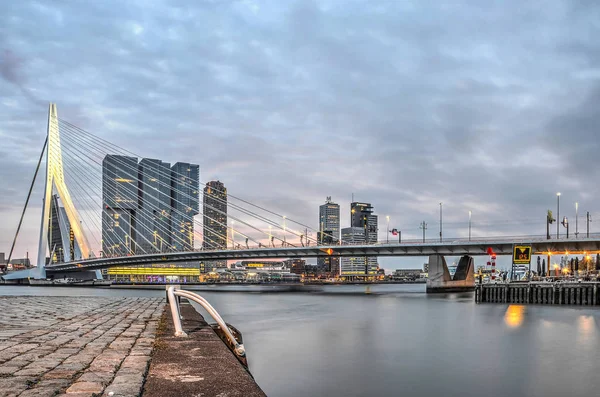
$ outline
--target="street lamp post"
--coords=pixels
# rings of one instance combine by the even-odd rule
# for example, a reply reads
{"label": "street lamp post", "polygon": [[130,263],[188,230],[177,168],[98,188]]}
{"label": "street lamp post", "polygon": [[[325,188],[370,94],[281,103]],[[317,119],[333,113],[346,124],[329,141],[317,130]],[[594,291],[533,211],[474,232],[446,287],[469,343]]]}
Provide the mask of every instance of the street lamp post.
{"label": "street lamp post", "polygon": [[389,243],[389,235],[390,231],[389,227],[390,223],[390,216],[388,216],[390,215],[386,216],[387,222],[387,227],[386,238],[386,242]]}
{"label": "street lamp post", "polygon": [[576,225],[575,235],[577,239],[578,237],[578,206],[578,202],[575,203],[576,215]]}
{"label": "street lamp post", "polygon": [[560,220],[559,222],[560,216],[560,198],[561,194],[559,191],[557,194],[557,217],[556,215],[557,223],[557,239],[559,239],[559,232]]}
{"label": "street lamp post", "polygon": [[470,242],[471,240],[471,228],[472,222],[471,224],[472,218],[472,211],[469,211],[469,216],[468,233],[468,238]]}
{"label": "street lamp post", "polygon": [[233,226],[235,221],[232,220],[231,223],[231,233],[232,245],[232,249],[235,249],[235,241],[234,228]]}
{"label": "street lamp post", "polygon": [[439,203],[440,207],[440,242],[442,242],[442,202]]}

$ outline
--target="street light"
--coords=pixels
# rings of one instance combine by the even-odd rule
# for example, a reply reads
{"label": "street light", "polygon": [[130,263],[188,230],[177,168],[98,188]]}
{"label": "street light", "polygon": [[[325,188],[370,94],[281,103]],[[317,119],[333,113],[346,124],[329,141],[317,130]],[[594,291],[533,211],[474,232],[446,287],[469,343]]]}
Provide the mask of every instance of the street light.
{"label": "street light", "polygon": [[235,222],[233,219],[231,222],[231,233],[232,245],[232,249],[235,249],[235,243],[234,226],[233,226]]}
{"label": "street light", "polygon": [[387,227],[386,240],[388,244],[389,242],[389,235],[390,231],[389,227],[390,223],[390,216],[388,215],[386,216],[387,222]]}
{"label": "street light", "polygon": [[575,235],[577,239],[578,237],[578,206],[578,202],[575,203],[576,215],[576,225]]}
{"label": "street light", "polygon": [[561,193],[559,192],[555,195],[557,195],[557,215],[556,220],[557,218],[557,239],[559,239],[559,231],[560,221],[558,221],[560,218],[560,199]]}
{"label": "street light", "polygon": [[440,207],[440,242],[442,242],[442,207],[443,203],[441,202],[439,203]]}
{"label": "street light", "polygon": [[269,241],[268,243],[270,247],[272,240],[272,225],[269,225]]}
{"label": "street light", "polygon": [[469,210],[469,217],[468,232],[468,236],[470,242],[471,240],[471,224],[472,216],[472,212],[473,211]]}

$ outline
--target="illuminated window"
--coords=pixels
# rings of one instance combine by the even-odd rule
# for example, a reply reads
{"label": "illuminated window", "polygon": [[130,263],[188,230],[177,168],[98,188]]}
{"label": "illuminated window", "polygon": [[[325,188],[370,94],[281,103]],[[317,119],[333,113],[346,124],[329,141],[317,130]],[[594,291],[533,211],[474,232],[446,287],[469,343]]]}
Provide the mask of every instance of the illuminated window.
{"label": "illuminated window", "polygon": [[115,220],[119,219],[120,215],[121,214],[116,213],[114,214],[114,218]]}
{"label": "illuminated window", "polygon": [[114,226],[117,227],[119,227],[119,223],[117,220],[115,223],[114,221]]}

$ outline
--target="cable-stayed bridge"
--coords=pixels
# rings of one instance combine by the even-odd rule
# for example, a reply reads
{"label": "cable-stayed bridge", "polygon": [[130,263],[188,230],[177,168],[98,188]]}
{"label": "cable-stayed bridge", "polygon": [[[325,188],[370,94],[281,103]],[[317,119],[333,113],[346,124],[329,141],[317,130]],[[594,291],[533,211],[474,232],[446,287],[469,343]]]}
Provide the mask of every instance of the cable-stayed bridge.
{"label": "cable-stayed bridge", "polygon": [[[405,241],[401,243],[345,244],[336,236],[297,221],[270,209],[230,194],[216,185],[200,183],[197,166],[185,163],[168,164],[154,159],[137,160],[143,156],[113,144],[59,117],[55,103],[49,106],[47,136],[23,211],[27,209],[38,172],[45,157],[45,183],[36,268],[4,275],[3,279],[44,278],[63,274],[116,267],[149,264],[247,259],[288,258],[398,256],[442,256],[486,255],[492,250],[499,255],[511,255],[515,244],[530,245],[533,253],[544,255],[559,252],[592,252],[600,250],[600,236],[594,235],[581,239],[547,239],[543,236],[523,236],[472,240],[462,239],[427,241]],[[200,213],[199,191],[203,187],[212,199],[204,202]],[[16,242],[21,226],[20,222],[15,237]],[[9,261],[15,245],[14,241],[9,254]]]}

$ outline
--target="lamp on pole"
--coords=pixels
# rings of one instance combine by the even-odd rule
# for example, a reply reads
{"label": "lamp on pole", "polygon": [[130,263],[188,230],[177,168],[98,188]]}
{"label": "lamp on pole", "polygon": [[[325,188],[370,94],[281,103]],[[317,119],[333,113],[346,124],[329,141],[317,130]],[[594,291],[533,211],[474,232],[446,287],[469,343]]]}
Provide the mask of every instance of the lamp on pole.
{"label": "lamp on pole", "polygon": [[233,219],[231,222],[231,233],[232,245],[232,249],[235,249],[235,243],[234,228],[233,226],[235,222]]}
{"label": "lamp on pole", "polygon": [[557,239],[559,239],[559,231],[560,221],[558,221],[560,218],[560,199],[561,193],[559,192],[555,195],[557,195],[557,218],[556,216],[557,222]]}
{"label": "lamp on pole", "polygon": [[469,216],[468,233],[468,238],[470,242],[471,240],[471,236],[472,216],[472,212],[473,211],[469,210]]}
{"label": "lamp on pole", "polygon": [[577,239],[578,237],[578,206],[578,202],[575,203],[576,215],[576,225],[575,235]]}
{"label": "lamp on pole", "polygon": [[442,204],[443,206],[442,202],[439,203],[440,207],[440,242],[442,242]]}
{"label": "lamp on pole", "polygon": [[269,241],[268,243],[270,247],[272,240],[272,225],[269,225]]}
{"label": "lamp on pole", "polygon": [[390,223],[390,216],[388,215],[386,216],[387,222],[387,227],[386,238],[386,242],[389,243],[389,235],[390,231],[389,227]]}

